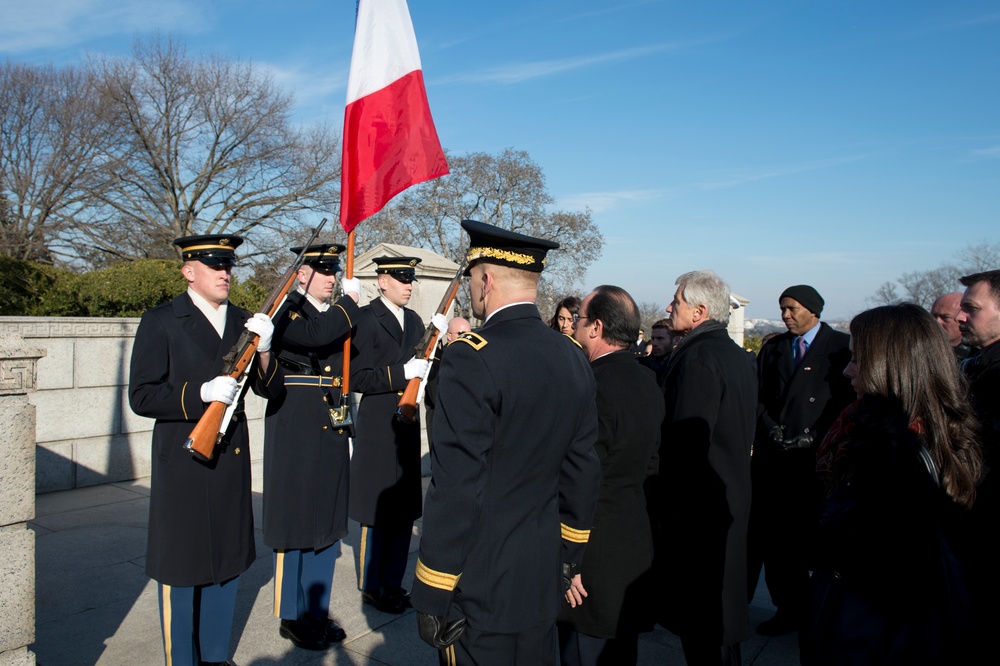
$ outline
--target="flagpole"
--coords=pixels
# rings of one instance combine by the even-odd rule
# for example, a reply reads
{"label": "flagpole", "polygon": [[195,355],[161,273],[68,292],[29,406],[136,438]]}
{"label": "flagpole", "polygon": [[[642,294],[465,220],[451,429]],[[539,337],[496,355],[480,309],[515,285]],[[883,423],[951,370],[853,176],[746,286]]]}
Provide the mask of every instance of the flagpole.
{"label": "flagpole", "polygon": [[[350,361],[351,353],[351,334],[349,330],[344,343],[343,354],[342,395],[346,397],[349,393]],[[349,279],[353,278],[354,268],[355,240],[355,233],[353,229],[347,235],[346,263],[345,264],[345,277]],[[361,295],[359,292],[359,306],[361,305],[360,300]]]}

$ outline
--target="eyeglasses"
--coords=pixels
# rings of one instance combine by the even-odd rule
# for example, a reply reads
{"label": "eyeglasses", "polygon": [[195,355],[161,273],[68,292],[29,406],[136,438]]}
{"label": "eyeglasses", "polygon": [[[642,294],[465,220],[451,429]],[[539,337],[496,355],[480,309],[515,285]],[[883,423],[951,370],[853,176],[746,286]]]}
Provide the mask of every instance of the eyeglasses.
{"label": "eyeglasses", "polygon": [[580,314],[573,314],[572,317],[572,321],[574,326],[576,326],[581,319],[589,319],[588,317],[579,315]]}

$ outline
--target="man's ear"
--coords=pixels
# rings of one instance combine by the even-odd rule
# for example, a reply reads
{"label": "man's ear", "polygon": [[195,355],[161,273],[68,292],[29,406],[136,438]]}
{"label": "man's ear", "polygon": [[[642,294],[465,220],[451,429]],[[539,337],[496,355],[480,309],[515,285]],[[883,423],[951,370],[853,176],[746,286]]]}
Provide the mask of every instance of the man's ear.
{"label": "man's ear", "polygon": [[193,268],[188,263],[184,263],[181,268],[181,272],[185,279],[189,283],[194,281]]}
{"label": "man's ear", "polygon": [[603,323],[600,319],[596,319],[591,322],[590,333],[590,337],[594,338],[599,339],[603,338]]}

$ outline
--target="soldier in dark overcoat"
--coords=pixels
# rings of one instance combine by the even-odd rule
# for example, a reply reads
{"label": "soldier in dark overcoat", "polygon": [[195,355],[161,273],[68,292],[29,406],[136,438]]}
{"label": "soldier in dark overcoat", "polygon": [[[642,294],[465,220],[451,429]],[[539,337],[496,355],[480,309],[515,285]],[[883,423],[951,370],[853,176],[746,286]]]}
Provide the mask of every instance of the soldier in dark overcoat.
{"label": "soldier in dark overcoat", "polygon": [[359,583],[363,601],[385,612],[401,613],[409,607],[409,595],[402,587],[414,521],[421,516],[422,506],[420,431],[419,417],[409,424],[395,418],[398,402],[409,380],[426,374],[429,362],[415,357],[414,350],[424,331],[424,324],[416,313],[405,307],[411,296],[418,257],[387,257],[374,258],[381,296],[361,309],[351,369],[351,389],[362,394],[356,417],[356,435],[351,467],[350,517],[362,524],[362,541],[359,556]]}
{"label": "soldier in dark overcoat", "polygon": [[577,314],[574,336],[590,361],[597,385],[598,438],[595,448],[602,465],[602,479],[597,510],[581,569],[581,583],[587,594],[584,603],[564,607],[559,622],[560,655],[563,666],[591,664],[636,664],[638,632],[643,621],[653,553],[653,541],[643,487],[648,477],[658,472],[658,452],[664,409],[663,394],[652,371],[636,361],[632,347],[640,324],[639,310],[628,293],[617,287],[602,285],[584,299]]}
{"label": "soldier in dark overcoat", "polygon": [[[254,533],[251,499],[251,460],[246,419],[234,379],[220,375],[224,356],[238,340],[245,327],[261,335],[258,358],[251,367],[250,381],[258,394],[281,377],[268,349],[273,328],[265,314],[252,318],[248,312],[227,303],[230,276],[240,238],[232,235],[190,236],[176,240],[184,260],[182,272],[189,284],[188,292],[143,314],[132,350],[129,383],[129,402],[134,413],[153,419],[151,486],[146,571],[159,585],[161,619],[167,663],[178,665],[227,661],[238,578],[255,560]],[[221,442],[208,462],[195,458],[182,447],[210,402],[230,403],[240,400]]]}
{"label": "soldier in dark overcoat", "polygon": [[567,584],[576,573],[588,541],[600,482],[600,463],[594,450],[597,430],[594,375],[577,345],[544,323],[534,302],[546,253],[558,245],[473,221],[461,223],[471,237],[468,255],[472,311],[484,324],[477,332],[463,333],[443,354],[438,387],[431,483],[428,489],[413,599],[421,638],[439,650],[441,664],[551,664],[556,658],[555,621]]}
{"label": "soldier in dark overcoat", "polygon": [[290,249],[297,255],[302,252],[303,262],[296,276],[298,285],[275,315],[275,354],[284,374],[284,385],[269,398],[265,422],[263,521],[264,543],[274,550],[274,609],[280,620],[279,633],[299,647],[318,650],[345,639],[346,633],[328,617],[334,568],[339,551],[335,544],[346,534],[350,466],[349,429],[340,418],[332,418],[331,411],[340,407],[344,343],[358,317],[359,281],[345,279],[344,296],[331,304],[344,245],[320,244]]}
{"label": "soldier in dark overcoat", "polygon": [[710,271],[698,271],[681,275],[672,303],[667,307],[671,330],[685,335],[672,354],[664,384],[666,414],[663,423],[660,452],[659,517],[661,521],[655,566],[663,583],[660,594],[663,601],[660,623],[680,637],[688,664],[740,665],[740,642],[748,638],[747,569],[747,533],[750,503],[750,454],[754,433],[757,387],[753,368],[746,360],[746,352],[727,335],[731,293],[726,283]]}

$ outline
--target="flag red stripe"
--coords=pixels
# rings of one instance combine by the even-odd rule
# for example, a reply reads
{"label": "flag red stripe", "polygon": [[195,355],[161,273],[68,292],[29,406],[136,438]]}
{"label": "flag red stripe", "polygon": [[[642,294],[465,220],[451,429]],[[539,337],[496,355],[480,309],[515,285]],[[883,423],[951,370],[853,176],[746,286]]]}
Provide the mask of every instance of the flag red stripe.
{"label": "flag red stripe", "polygon": [[408,187],[448,173],[448,167],[431,117],[421,70],[408,73],[384,88],[348,104],[345,111],[343,176],[341,196],[341,224],[348,233],[361,221],[381,210],[392,197]]}

